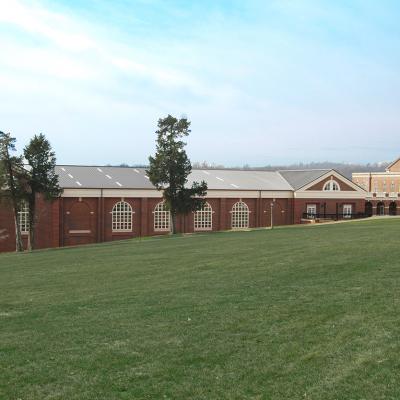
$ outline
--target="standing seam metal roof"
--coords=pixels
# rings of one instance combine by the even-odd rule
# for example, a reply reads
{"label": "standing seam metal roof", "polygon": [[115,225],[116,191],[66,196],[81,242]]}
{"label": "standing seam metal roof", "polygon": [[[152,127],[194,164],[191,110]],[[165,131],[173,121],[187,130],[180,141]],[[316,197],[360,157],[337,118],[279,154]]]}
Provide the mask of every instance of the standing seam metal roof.
{"label": "standing seam metal roof", "polygon": [[[206,181],[209,190],[252,190],[275,191],[290,191],[295,190],[316,179],[331,170],[276,171],[251,170],[208,169],[193,169],[188,179],[188,185],[195,181]],[[59,180],[61,188],[80,188],[85,189],[90,188],[103,189],[154,189],[146,174],[146,168],[98,166],[57,165],[56,171],[59,176]]]}
{"label": "standing seam metal roof", "polygon": [[294,190],[297,190],[311,182],[319,178],[332,170],[328,169],[314,169],[312,170],[283,170],[279,171],[283,178],[291,185]]}

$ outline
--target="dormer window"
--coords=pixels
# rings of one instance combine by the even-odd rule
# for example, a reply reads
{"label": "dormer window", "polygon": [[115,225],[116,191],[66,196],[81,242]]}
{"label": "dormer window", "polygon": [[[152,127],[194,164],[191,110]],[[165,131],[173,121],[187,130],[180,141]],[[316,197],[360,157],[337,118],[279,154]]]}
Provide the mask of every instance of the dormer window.
{"label": "dormer window", "polygon": [[338,183],[336,181],[332,180],[331,180],[327,182],[326,182],[323,188],[324,191],[340,191],[340,187]]}

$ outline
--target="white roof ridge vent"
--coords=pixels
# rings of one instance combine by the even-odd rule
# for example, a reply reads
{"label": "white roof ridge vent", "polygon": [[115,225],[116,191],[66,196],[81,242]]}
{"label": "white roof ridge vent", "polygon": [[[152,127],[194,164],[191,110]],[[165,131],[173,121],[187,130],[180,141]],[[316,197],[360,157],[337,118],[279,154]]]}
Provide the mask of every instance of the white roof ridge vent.
{"label": "white roof ridge vent", "polygon": [[240,187],[235,184],[231,183],[230,184],[231,186],[235,188],[239,188]]}
{"label": "white roof ridge vent", "polygon": [[69,173],[68,172],[68,176],[72,179],[74,179],[73,175]]}
{"label": "white roof ridge vent", "polygon": [[78,181],[76,181],[76,183],[78,186],[82,186],[82,184]]}
{"label": "white roof ridge vent", "polygon": [[149,180],[150,178],[146,175],[145,174],[145,178]]}
{"label": "white roof ridge vent", "polygon": [[98,171],[102,173],[103,173],[103,170],[101,168],[97,168],[97,172]]}
{"label": "white roof ridge vent", "polygon": [[105,176],[109,179],[111,180],[112,178],[110,175],[106,174]]}
{"label": "white roof ridge vent", "polygon": [[223,181],[225,180],[219,177],[217,175],[216,178],[217,179],[221,181]]}
{"label": "white roof ridge vent", "polygon": [[140,173],[139,170],[138,171],[135,167],[134,171],[139,174]]}
{"label": "white roof ridge vent", "polygon": [[120,182],[116,181],[115,183],[119,186],[122,187],[123,186]]}

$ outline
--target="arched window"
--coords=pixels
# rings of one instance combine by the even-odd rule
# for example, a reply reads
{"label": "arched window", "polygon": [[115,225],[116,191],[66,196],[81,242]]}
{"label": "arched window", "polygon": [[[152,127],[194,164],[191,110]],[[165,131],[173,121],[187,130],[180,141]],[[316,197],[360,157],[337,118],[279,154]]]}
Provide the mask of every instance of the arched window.
{"label": "arched window", "polygon": [[20,210],[18,213],[18,220],[20,231],[23,234],[28,234],[29,232],[29,210],[28,203],[24,200],[21,204]]}
{"label": "arched window", "polygon": [[124,201],[120,201],[114,205],[112,212],[112,231],[115,232],[128,231],[132,231],[132,216],[133,212],[130,204]]}
{"label": "arched window", "polygon": [[170,211],[166,209],[165,202],[161,202],[156,205],[156,206],[153,213],[154,213],[154,230],[157,231],[170,231]]}
{"label": "arched window", "polygon": [[211,230],[212,228],[212,208],[209,203],[204,203],[203,208],[199,210],[194,213],[194,230]]}
{"label": "arched window", "polygon": [[336,181],[332,180],[331,180],[327,182],[326,182],[323,188],[324,191],[340,191],[340,187],[338,183]]}
{"label": "arched window", "polygon": [[232,224],[231,222],[232,229],[244,228],[248,228],[249,226],[249,209],[246,203],[239,201],[233,205],[231,213],[232,215]]}

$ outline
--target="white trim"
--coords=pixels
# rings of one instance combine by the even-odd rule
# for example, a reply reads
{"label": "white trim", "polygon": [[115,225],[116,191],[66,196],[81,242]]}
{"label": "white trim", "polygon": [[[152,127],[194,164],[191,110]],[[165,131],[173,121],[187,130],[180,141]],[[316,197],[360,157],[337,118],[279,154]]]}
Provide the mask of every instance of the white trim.
{"label": "white trim", "polygon": [[366,173],[352,173],[352,177],[371,177],[369,176],[378,177],[400,177],[400,172],[370,172]]}
{"label": "white trim", "polygon": [[[162,192],[158,191],[154,189],[145,190],[137,189],[103,189],[103,198],[122,198],[120,197],[128,198],[162,198]],[[83,197],[81,198],[93,197],[98,198],[102,196],[102,192],[101,189],[64,189],[61,197]]]}
{"label": "white trim", "polygon": [[344,176],[340,174],[334,170],[330,170],[318,178],[311,182],[296,190],[296,192],[301,192],[306,190],[310,188],[320,182],[332,176],[336,178],[337,180],[342,181],[355,190],[355,191],[364,193],[364,197],[366,192],[366,191],[360,187]]}
{"label": "white trim", "polygon": [[214,212],[211,205],[207,202],[206,202],[201,210],[196,210],[193,214],[194,231],[210,231],[212,230],[213,218],[213,214]]}
{"label": "white trim", "polygon": [[111,212],[112,226],[112,233],[125,232],[133,232],[133,210],[131,204],[123,200],[122,200],[115,203],[113,207]]}
{"label": "white trim", "polygon": [[30,226],[29,217],[29,209],[28,202],[24,200],[21,203],[20,207],[20,211],[18,211],[18,223],[21,235],[28,235],[29,233]]}
{"label": "white trim", "polygon": [[171,229],[171,215],[170,211],[165,209],[165,203],[166,202],[162,201],[158,203],[157,203],[153,211],[153,228],[155,232],[169,232]]}
{"label": "white trim", "polygon": [[250,213],[249,208],[247,204],[241,200],[240,200],[233,205],[231,211],[231,228],[234,229],[245,229],[249,228],[249,217]]}
{"label": "white trim", "polygon": [[[61,197],[72,197],[101,197],[102,194],[104,198],[122,198],[120,197],[129,198],[162,198],[162,192],[155,189],[102,189],[77,189],[73,188],[64,190]],[[250,191],[236,190],[208,190],[205,198],[250,198],[254,199],[259,197],[264,198],[293,198],[294,195],[293,191],[264,191],[254,190]]]}
{"label": "white trim", "polygon": [[310,190],[303,192],[303,191],[294,193],[294,197],[298,199],[335,199],[339,200],[344,199],[364,199],[367,197],[367,193],[362,193],[354,191],[311,191]]}
{"label": "white trim", "polygon": [[351,216],[353,212],[353,205],[351,204],[343,204],[342,212],[343,216],[343,218],[348,219],[346,218],[351,218]]}
{"label": "white trim", "polygon": [[[331,177],[331,179],[327,181],[324,185],[322,189],[324,191],[329,191],[336,192],[341,191],[341,189],[339,183]],[[337,187],[337,189],[333,189],[334,185],[338,186]],[[329,189],[328,187],[329,185]]]}

